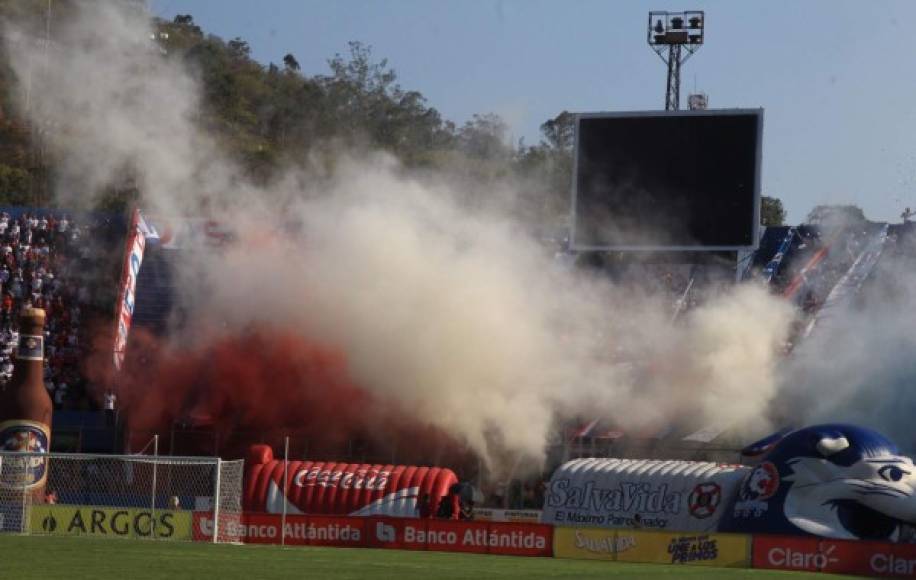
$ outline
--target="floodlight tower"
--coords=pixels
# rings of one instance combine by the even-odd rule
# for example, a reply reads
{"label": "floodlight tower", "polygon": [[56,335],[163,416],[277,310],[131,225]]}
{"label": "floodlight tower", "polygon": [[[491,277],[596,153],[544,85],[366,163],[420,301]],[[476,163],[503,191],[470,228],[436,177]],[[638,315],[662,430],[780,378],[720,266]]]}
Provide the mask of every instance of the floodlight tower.
{"label": "floodlight tower", "polygon": [[647,42],[667,66],[667,82],[665,102],[665,110],[679,110],[680,70],[682,64],[700,48],[704,41],[705,15],[703,11],[688,11],[675,13],[663,11],[649,11]]}

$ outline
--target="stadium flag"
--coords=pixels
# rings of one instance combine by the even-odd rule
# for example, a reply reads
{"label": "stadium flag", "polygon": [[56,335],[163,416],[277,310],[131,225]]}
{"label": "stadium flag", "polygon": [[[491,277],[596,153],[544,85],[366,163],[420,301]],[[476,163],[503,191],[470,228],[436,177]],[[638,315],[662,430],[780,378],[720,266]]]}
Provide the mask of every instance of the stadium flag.
{"label": "stadium flag", "polygon": [[741,455],[749,457],[754,457],[762,455],[768,452],[780,441],[788,434],[793,431],[793,428],[787,427],[776,432],[762,439],[747,446],[741,450]]}
{"label": "stadium flag", "polygon": [[596,439],[611,440],[615,440],[620,438],[624,436],[624,432],[617,429],[610,428],[608,429],[604,429],[599,431],[592,436]]}
{"label": "stadium flag", "polygon": [[588,437],[592,435],[596,428],[600,420],[596,418],[589,422],[575,429],[572,433],[571,438],[574,439]]}
{"label": "stadium flag", "polygon": [[159,234],[154,225],[146,219],[144,215],[137,209],[138,227],[140,232],[148,242],[158,241],[160,238]]}
{"label": "stadium flag", "polygon": [[880,259],[888,234],[888,224],[884,224],[882,228],[872,237],[847,271],[834,286],[823,303],[806,326],[802,334],[802,338],[808,338],[816,325],[827,323],[834,318],[832,314],[842,305],[849,302],[860,289]]}
{"label": "stadium flag", "polygon": [[671,319],[672,323],[676,321],[687,305],[690,294],[695,280],[692,271],[690,277],[690,278],[683,292],[679,298],[675,303]]}
{"label": "stadium flag", "polygon": [[809,274],[815,271],[818,266],[827,256],[831,248],[840,236],[836,234],[821,248],[819,249],[791,281],[788,285],[783,293],[783,297],[789,300],[794,299],[798,293],[807,283]]}
{"label": "stadium flag", "polygon": [[132,217],[127,237],[127,241],[116,309],[116,329],[113,353],[113,363],[116,371],[121,371],[126,352],[127,340],[135,305],[135,293],[137,280],[145,249],[146,239],[144,228],[148,231],[149,227],[141,215],[139,209],[135,208]]}
{"label": "stadium flag", "polygon": [[796,234],[796,228],[790,227],[773,258],[768,262],[763,271],[763,278],[765,283],[769,284],[775,276],[778,271],[785,256],[789,251],[793,240]]}

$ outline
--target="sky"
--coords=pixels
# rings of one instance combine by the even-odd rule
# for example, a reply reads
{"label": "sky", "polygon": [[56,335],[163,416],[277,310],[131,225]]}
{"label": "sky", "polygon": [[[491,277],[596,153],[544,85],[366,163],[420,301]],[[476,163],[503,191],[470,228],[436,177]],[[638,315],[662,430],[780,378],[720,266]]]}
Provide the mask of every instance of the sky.
{"label": "sky", "polygon": [[446,118],[460,124],[476,113],[499,113],[509,124],[513,138],[538,143],[540,123],[563,112],[663,110],[666,67],[646,43],[647,10],[705,10],[706,43],[682,68],[682,108],[693,89],[709,94],[710,108],[764,108],[762,193],[782,199],[791,223],[801,222],[814,205],[826,203],[859,204],[870,219],[898,221],[905,206],[916,208],[916,64],[911,38],[916,19],[916,1],[774,0],[665,2],[569,0],[149,0],[150,10],[156,15],[170,20],[177,14],[190,14],[206,32],[228,39],[238,36],[248,41],[257,61],[281,63],[284,54],[293,53],[307,75],[328,73],[327,60],[337,53],[346,54],[351,39],[370,45],[376,58],[387,58],[403,88],[420,91]]}

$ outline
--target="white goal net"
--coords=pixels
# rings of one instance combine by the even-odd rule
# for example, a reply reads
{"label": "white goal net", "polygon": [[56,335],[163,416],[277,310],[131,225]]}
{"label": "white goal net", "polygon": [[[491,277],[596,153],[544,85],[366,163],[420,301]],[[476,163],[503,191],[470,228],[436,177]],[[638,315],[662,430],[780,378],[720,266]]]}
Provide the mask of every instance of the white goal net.
{"label": "white goal net", "polygon": [[237,542],[240,527],[243,461],[223,461],[219,458],[130,455],[110,455],[15,453],[0,453],[0,533],[137,538],[185,541]]}

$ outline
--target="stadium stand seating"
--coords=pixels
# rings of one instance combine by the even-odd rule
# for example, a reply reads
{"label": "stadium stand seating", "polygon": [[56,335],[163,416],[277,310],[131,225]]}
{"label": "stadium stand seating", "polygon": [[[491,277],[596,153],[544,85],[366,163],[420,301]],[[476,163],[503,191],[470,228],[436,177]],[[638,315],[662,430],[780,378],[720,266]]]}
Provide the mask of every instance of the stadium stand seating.
{"label": "stadium stand seating", "polygon": [[[798,309],[798,316],[786,347],[786,355],[811,333],[816,321],[823,326],[829,313],[821,311],[824,305],[849,300],[877,278],[888,268],[900,268],[900,259],[916,261],[916,225],[908,223],[890,225],[883,223],[863,222],[836,227],[815,224],[769,227],[763,232],[758,250],[750,257],[750,269],[744,279],[768,283],[771,292],[789,299]],[[651,457],[653,448],[663,449],[665,457],[680,457],[688,459],[730,460],[709,454],[709,441],[691,440],[690,426],[672,426],[663,433],[629,433],[593,417],[583,417],[578,421],[565,426],[565,440],[561,450],[567,457],[596,455],[625,456],[635,448],[639,457]],[[772,277],[765,276],[764,271],[780,250],[787,247],[777,263]],[[691,274],[691,280],[696,282],[692,292],[703,294],[704,276]],[[709,435],[715,439],[725,431],[708,425]],[[684,305],[686,310],[696,305],[696,301],[690,300]],[[651,280],[646,280],[645,284],[655,289],[659,285]],[[725,447],[719,439],[714,446]],[[672,293],[671,300],[677,300],[677,293]],[[791,236],[791,241],[786,247],[784,242]],[[695,270],[702,273],[702,266]]]}
{"label": "stadium stand seating", "polygon": [[46,309],[45,344],[45,385],[54,404],[55,450],[111,451],[115,433],[106,423],[83,366],[94,344],[90,328],[96,329],[99,320],[109,325],[116,289],[108,258],[123,251],[125,223],[119,215],[96,213],[91,214],[26,207],[0,207],[0,382],[9,380],[12,369],[12,356],[18,341],[17,312],[29,304]]}
{"label": "stadium stand seating", "polygon": [[12,370],[11,356],[18,340],[16,312],[29,305],[44,308],[47,312],[45,383],[56,409],[83,407],[87,399],[85,379],[80,368],[87,345],[87,337],[82,333],[81,320],[83,308],[90,303],[89,288],[79,279],[75,265],[82,255],[85,237],[91,235],[91,227],[77,223],[65,214],[41,214],[22,212],[17,215],[2,211],[0,215],[0,280],[2,284],[2,304],[0,308],[0,334],[3,346],[0,356],[0,381],[9,380]]}

